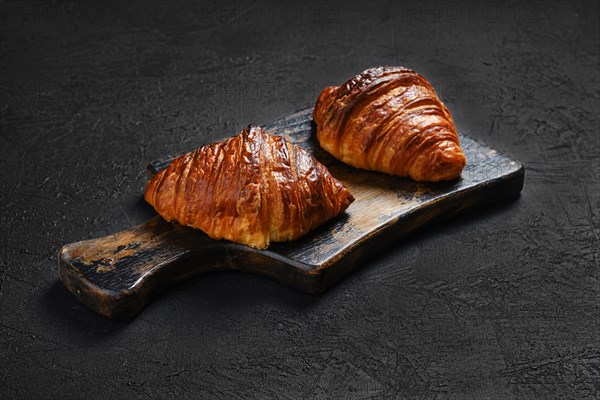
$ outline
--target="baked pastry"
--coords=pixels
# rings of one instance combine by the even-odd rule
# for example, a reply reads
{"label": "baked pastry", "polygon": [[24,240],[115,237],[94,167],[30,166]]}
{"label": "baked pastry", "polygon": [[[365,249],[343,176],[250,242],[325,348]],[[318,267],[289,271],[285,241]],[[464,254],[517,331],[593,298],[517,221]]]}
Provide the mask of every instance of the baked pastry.
{"label": "baked pastry", "polygon": [[402,67],[379,67],[366,70],[339,87],[327,87],[321,92],[314,109],[313,118],[317,125],[317,137],[321,146],[338,159],[354,167],[383,172],[416,180],[434,182],[458,178],[466,162],[452,118],[448,110],[437,96],[432,86],[418,73]]}
{"label": "baked pastry", "polygon": [[327,168],[306,151],[278,136],[270,136],[259,126],[249,126],[238,135],[227,140],[203,146],[174,160],[167,169],[163,170],[148,181],[144,197],[164,219],[200,229],[215,239],[226,239],[260,249],[266,248],[272,241],[294,240],[345,210],[354,198],[341,182],[332,177]]}

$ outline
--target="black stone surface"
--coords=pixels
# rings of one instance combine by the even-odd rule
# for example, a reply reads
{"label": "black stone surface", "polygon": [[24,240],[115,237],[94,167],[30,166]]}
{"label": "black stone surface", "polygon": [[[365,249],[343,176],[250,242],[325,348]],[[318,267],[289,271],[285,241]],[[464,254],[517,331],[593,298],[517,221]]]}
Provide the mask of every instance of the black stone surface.
{"label": "black stone surface", "polygon": [[[599,7],[597,2],[368,2],[219,3],[213,2],[5,2],[0,3],[0,205],[0,398],[335,398],[578,399],[599,397],[600,345],[600,262]],[[527,174],[521,199],[454,219],[405,239],[323,295],[307,295],[266,279],[240,273],[216,273],[179,286],[150,305],[139,317],[128,323],[105,320],[81,305],[56,279],[56,253],[62,244],[115,232],[149,219],[154,213],[141,199],[147,161],[237,132],[250,122],[264,123],[311,104],[323,86],[340,83],[366,68],[383,64],[406,65],[430,79],[453,114],[459,130],[525,163]]]}

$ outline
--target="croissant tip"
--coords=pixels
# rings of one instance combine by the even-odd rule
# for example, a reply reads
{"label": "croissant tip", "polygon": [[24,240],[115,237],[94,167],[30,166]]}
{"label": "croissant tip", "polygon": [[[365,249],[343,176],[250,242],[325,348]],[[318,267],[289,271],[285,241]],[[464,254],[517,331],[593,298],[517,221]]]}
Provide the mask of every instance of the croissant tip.
{"label": "croissant tip", "polygon": [[371,67],[364,70],[360,75],[366,75],[364,74],[371,75],[378,75],[382,73],[383,72],[393,71],[404,72],[416,72],[412,69],[404,66],[398,65],[399,66],[384,65],[386,66]]}
{"label": "croissant tip", "polygon": [[265,132],[263,127],[261,125],[253,123],[250,123],[242,132],[242,134],[247,134],[255,132],[262,133],[264,133]]}

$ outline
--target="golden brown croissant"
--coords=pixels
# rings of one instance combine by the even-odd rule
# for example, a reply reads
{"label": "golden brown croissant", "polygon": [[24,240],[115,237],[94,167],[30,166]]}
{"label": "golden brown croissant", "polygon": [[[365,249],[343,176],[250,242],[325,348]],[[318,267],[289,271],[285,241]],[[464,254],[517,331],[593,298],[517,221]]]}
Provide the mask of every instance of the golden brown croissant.
{"label": "golden brown croissant", "polygon": [[321,146],[339,160],[355,167],[431,182],[458,178],[467,161],[460,147],[459,139],[450,113],[437,96],[433,88],[422,76],[411,70],[401,67],[379,67],[366,70],[339,87],[326,87],[318,98],[313,115],[317,128],[317,136]]}
{"label": "golden brown croissant", "polygon": [[258,126],[249,126],[237,136],[224,141],[203,146],[174,160],[167,169],[160,172],[147,182],[144,197],[164,219],[200,229],[216,240],[223,238],[261,249],[267,247],[271,241],[294,240],[346,209],[354,198],[341,182],[332,177],[327,168],[306,151],[278,136],[271,136]]}

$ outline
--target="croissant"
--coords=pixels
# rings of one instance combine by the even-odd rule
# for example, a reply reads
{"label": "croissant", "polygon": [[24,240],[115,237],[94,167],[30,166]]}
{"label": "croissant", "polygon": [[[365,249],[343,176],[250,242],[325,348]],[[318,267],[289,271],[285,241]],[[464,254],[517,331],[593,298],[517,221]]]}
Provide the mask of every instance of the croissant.
{"label": "croissant", "polygon": [[327,87],[321,92],[314,109],[313,118],[317,125],[317,137],[321,146],[338,159],[354,167],[430,182],[455,179],[459,176],[466,162],[452,118],[448,110],[437,96],[432,86],[418,73],[402,67],[379,67],[366,70],[339,87]]}
{"label": "croissant", "polygon": [[214,239],[226,239],[260,249],[267,248],[271,241],[294,240],[345,210],[354,199],[346,187],[332,176],[324,165],[320,163],[308,152],[278,136],[270,136],[259,126],[249,126],[238,135],[227,140],[203,146],[174,160],[167,169],[163,170],[148,181],[144,197],[164,219],[202,230]]}

